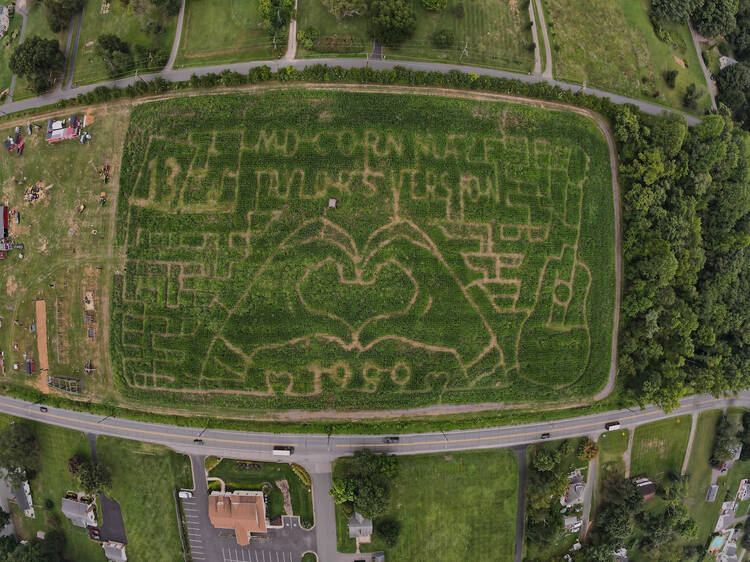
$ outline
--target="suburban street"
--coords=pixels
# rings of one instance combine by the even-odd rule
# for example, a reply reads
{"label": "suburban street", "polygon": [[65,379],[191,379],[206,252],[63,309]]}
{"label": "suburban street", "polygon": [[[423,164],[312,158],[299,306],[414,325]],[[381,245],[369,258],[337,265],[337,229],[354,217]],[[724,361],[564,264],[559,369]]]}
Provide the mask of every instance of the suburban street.
{"label": "suburban street", "polygon": [[[750,390],[733,397],[717,398],[707,395],[697,395],[683,399],[679,408],[667,414],[655,405],[641,409],[626,409],[552,421],[482,429],[401,435],[399,442],[385,444],[382,435],[339,435],[272,433],[260,433],[186,427],[136,421],[49,407],[47,412],[41,412],[39,405],[8,397],[0,397],[0,412],[19,417],[89,433],[157,443],[189,455],[193,464],[195,498],[184,505],[190,544],[195,556],[204,551],[206,561],[255,560],[237,552],[225,550],[232,541],[222,545],[223,539],[217,537],[202,509],[193,505],[205,500],[206,481],[203,460],[207,455],[262,461],[279,460],[272,453],[273,446],[284,445],[294,447],[293,461],[306,467],[312,476],[315,517],[314,535],[296,537],[292,542],[296,547],[281,549],[268,542],[266,548],[255,549],[262,558],[261,551],[278,553],[281,561],[282,552],[298,553],[315,544],[320,560],[350,562],[362,556],[337,554],[333,499],[328,494],[331,484],[331,463],[337,458],[364,448],[401,455],[494,448],[520,448],[539,441],[542,433],[550,432],[552,440],[589,435],[595,438],[604,431],[604,423],[618,420],[623,428],[632,429],[642,424],[676,416],[732,406],[750,406]],[[516,560],[520,553],[522,534],[517,531]],[[519,509],[519,521],[524,520]],[[203,444],[193,442],[199,438]]]}

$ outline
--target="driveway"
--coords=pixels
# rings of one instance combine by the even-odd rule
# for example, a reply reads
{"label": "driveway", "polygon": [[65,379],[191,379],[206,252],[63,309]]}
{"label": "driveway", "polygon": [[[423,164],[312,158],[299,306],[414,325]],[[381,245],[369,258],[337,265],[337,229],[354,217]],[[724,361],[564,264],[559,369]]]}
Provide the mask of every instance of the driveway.
{"label": "driveway", "polygon": [[120,506],[118,502],[107,497],[104,493],[100,493],[99,497],[102,513],[102,519],[103,523],[100,527],[101,535],[104,540],[110,540],[122,543],[127,544],[125,528]]}

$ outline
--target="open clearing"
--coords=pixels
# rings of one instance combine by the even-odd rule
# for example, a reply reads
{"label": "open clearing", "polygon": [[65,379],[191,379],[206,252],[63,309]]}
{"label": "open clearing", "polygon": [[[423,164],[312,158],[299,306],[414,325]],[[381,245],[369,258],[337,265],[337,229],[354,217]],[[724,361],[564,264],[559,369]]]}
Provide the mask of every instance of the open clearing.
{"label": "open clearing", "polygon": [[[400,474],[391,484],[390,508],[382,517],[395,519],[401,524],[400,539],[395,547],[389,549],[375,536],[373,543],[361,545],[361,550],[369,552],[384,550],[388,559],[402,561],[423,560],[453,562],[459,560],[513,561],[518,481],[518,468],[515,456],[510,450],[496,450],[432,455],[399,456]],[[338,506],[337,529],[339,544],[353,552],[353,540],[348,539],[346,523]],[[345,474],[347,458],[337,460],[334,470],[334,478]]]}
{"label": "open clearing", "polygon": [[690,432],[691,424],[690,416],[681,416],[639,426],[635,431],[631,459],[631,476],[639,476],[644,475],[657,480],[661,480],[669,473],[680,474]]}
{"label": "open clearing", "polygon": [[258,14],[257,0],[187,0],[179,50],[175,63],[175,68],[237,62],[252,60],[266,60],[283,56],[286,50],[286,37],[279,37],[274,47],[273,36],[265,29],[265,24]]}
{"label": "open clearing", "polygon": [[[410,0],[417,21],[414,35],[396,48],[383,48],[383,52],[387,57],[467,64],[525,72],[531,72],[534,64],[529,12],[525,2],[502,0],[479,0],[468,2],[457,0],[448,0],[446,8],[439,12],[431,12],[424,9],[420,0]],[[365,15],[337,18],[331,14],[320,0],[311,0],[299,5],[299,30],[315,29],[320,34],[310,50],[298,45],[298,56],[342,55],[369,54],[372,50],[372,41],[369,37],[367,19]],[[446,30],[453,33],[453,40],[443,48],[437,48],[432,39],[436,32]],[[461,3],[464,15],[456,16],[456,7]]]}
{"label": "open clearing", "polygon": [[[439,401],[538,400],[591,395],[603,385],[609,372],[614,292],[613,205],[607,147],[595,123],[578,115],[510,104],[422,96],[290,90],[250,96],[240,94],[176,99],[135,107],[124,152],[116,242],[128,254],[122,275],[114,276],[112,354],[120,391],[134,399],[186,405],[191,401],[278,408],[394,407],[424,405]],[[440,125],[430,116],[443,115]]]}
{"label": "open clearing", "polygon": [[[686,24],[664,24],[658,36],[648,17],[649,0],[543,0],[553,56],[553,69],[555,78],[619,93],[637,98],[644,98],[683,110],[682,98],[687,87],[693,82],[701,95],[696,112],[711,107],[704,76]],[[664,73],[670,70],[678,71],[674,88],[670,88],[664,78]]]}

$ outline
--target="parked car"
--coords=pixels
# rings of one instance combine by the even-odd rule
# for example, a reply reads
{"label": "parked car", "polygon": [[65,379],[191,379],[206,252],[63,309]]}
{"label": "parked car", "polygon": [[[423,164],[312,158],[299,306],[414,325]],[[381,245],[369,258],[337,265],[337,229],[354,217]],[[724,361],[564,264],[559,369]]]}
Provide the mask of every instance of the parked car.
{"label": "parked car", "polygon": [[178,497],[182,499],[189,499],[193,497],[193,496],[192,492],[184,490],[180,490],[178,494]]}
{"label": "parked car", "polygon": [[194,444],[199,445],[204,445],[204,441],[201,439],[194,439]]}
{"label": "parked car", "polygon": [[544,433],[542,433],[540,437],[542,439],[549,439],[550,437],[550,433],[546,432]]}
{"label": "parked car", "polygon": [[100,531],[98,528],[93,527],[89,527],[88,529],[91,540],[98,541],[102,541]]}
{"label": "parked car", "polygon": [[400,437],[396,436],[388,436],[383,439],[384,443],[388,444],[399,443],[400,439]]}

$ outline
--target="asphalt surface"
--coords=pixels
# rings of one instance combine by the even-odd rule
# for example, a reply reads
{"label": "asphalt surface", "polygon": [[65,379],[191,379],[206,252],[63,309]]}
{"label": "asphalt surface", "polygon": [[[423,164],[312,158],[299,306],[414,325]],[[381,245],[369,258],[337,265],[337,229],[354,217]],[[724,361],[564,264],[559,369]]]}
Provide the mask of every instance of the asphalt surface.
{"label": "asphalt surface", "polygon": [[[174,69],[166,69],[158,73],[146,74],[61,90],[57,90],[37,97],[7,103],[2,106],[5,113],[9,113],[36,108],[52,104],[63,99],[70,99],[89,92],[100,86],[124,88],[142,79],[148,81],[158,76],[168,81],[188,81],[193,74],[200,75],[211,73],[220,73],[226,69],[246,74],[251,68],[267,64],[274,71],[281,67],[292,66],[297,69],[322,64],[347,68],[358,68],[368,66],[374,69],[390,69],[399,66],[415,70],[445,72],[456,70],[503,78],[515,79],[528,83],[545,82],[563,89],[576,92],[583,90],[582,86],[545,78],[539,75],[524,74],[472,66],[425,62],[416,62],[392,60],[371,60],[355,58],[319,58],[319,59],[258,61],[221,65]],[[585,93],[608,99],[617,104],[633,104],[645,113],[657,115],[667,112],[684,115],[689,125],[701,122],[699,118],[657,104],[591,88],[585,88]]]}
{"label": "asphalt surface", "polygon": [[545,21],[544,12],[540,0],[534,0],[544,41],[545,53],[545,67],[542,76],[549,81],[553,81],[552,68],[552,60],[551,47],[548,35],[546,22]]}

